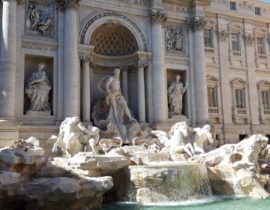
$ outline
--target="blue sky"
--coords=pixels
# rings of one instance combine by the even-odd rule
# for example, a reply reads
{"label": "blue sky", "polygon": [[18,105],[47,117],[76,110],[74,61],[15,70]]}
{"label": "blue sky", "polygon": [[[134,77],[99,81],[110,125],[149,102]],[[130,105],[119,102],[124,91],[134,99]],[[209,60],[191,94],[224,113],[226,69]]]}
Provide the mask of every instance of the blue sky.
{"label": "blue sky", "polygon": [[261,0],[264,2],[270,3],[270,0]]}

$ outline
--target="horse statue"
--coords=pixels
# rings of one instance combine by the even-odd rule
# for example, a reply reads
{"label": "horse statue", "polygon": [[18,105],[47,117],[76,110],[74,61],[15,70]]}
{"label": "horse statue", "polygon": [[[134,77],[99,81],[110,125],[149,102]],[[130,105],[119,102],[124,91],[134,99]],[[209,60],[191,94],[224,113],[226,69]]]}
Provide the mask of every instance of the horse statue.
{"label": "horse statue", "polygon": [[80,152],[87,151],[91,151],[95,153],[98,153],[100,149],[98,146],[99,138],[99,129],[96,127],[89,125],[87,129],[81,121],[79,117],[69,117],[71,118],[67,118],[61,123],[58,136],[55,142],[51,151],[56,154],[58,146],[66,155],[69,158]]}
{"label": "horse statue", "polygon": [[192,132],[194,130],[188,126],[186,122],[179,122],[175,124],[174,124],[171,129],[168,136],[166,132],[160,131],[152,131],[152,135],[153,133],[165,147],[165,149],[168,149],[170,154],[186,153],[190,156],[194,156],[195,152],[192,145],[189,141],[189,137],[188,132]]}
{"label": "horse statue", "polygon": [[205,153],[204,148],[204,143],[207,141],[212,144],[214,144],[214,140],[211,131],[211,126],[207,124],[200,128],[195,128],[193,129],[195,133],[194,142],[193,144],[195,153],[199,153],[200,154]]}

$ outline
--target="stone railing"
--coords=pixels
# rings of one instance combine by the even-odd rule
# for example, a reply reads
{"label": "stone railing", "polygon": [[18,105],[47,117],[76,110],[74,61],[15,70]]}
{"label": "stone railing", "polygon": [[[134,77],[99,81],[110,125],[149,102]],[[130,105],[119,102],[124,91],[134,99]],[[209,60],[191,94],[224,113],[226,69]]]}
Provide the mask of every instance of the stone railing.
{"label": "stone railing", "polygon": [[258,58],[262,60],[266,60],[267,58],[268,57],[264,54],[260,54],[259,53]]}
{"label": "stone railing", "polygon": [[209,114],[219,114],[220,112],[218,107],[209,107],[208,110]]}
{"label": "stone railing", "polygon": [[214,48],[209,47],[205,47],[205,53],[210,54],[214,54]]}
{"label": "stone railing", "polygon": [[232,52],[233,56],[241,56],[241,52],[239,51],[234,51]]}
{"label": "stone railing", "polygon": [[270,109],[265,109],[264,111],[264,115],[270,115]]}
{"label": "stone railing", "polygon": [[247,109],[245,108],[237,108],[236,111],[237,114],[242,115],[247,115]]}

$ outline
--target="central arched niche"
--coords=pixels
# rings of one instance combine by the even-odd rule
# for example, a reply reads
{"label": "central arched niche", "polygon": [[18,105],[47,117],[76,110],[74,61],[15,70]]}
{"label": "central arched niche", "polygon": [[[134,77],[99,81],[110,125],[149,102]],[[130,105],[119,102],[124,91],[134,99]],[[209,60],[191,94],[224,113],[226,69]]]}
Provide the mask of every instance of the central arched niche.
{"label": "central arched niche", "polygon": [[[123,73],[121,73],[121,86],[122,92],[126,99],[129,106],[136,118],[138,117],[138,91],[135,91],[138,89],[137,68],[138,57],[137,52],[139,51],[139,47],[136,39],[132,32],[127,28],[119,23],[116,23],[112,21],[99,25],[92,34],[90,40],[90,45],[94,47],[93,64],[92,68],[93,74],[93,79],[91,83],[92,107],[95,105],[98,100],[104,98],[104,94],[98,88],[99,81],[103,78],[107,76],[113,75],[113,69],[116,67],[120,67],[121,71],[124,69],[128,71],[127,77],[128,85],[128,89],[125,91],[123,86]],[[129,92],[128,93],[128,97],[124,95],[124,92]]]}
{"label": "central arched niche", "polygon": [[121,56],[130,55],[138,51],[139,50],[138,45],[136,39],[132,33],[125,26],[111,22],[107,23],[105,23],[98,27],[94,32],[91,38],[91,40],[90,45],[94,46],[94,52],[97,54],[107,56]]}

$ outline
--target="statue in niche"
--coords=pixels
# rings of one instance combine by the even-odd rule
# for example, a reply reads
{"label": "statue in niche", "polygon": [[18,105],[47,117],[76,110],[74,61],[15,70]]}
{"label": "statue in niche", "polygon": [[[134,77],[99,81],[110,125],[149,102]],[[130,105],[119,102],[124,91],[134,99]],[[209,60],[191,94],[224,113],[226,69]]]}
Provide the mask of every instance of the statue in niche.
{"label": "statue in niche", "polygon": [[51,89],[51,84],[47,77],[45,70],[44,72],[45,65],[44,63],[40,63],[37,70],[33,72],[29,79],[28,80],[27,79],[25,92],[31,102],[31,104],[28,110],[28,111],[49,112],[51,111],[51,107],[49,101],[49,93]]}
{"label": "statue in niche", "polygon": [[180,81],[181,77],[179,74],[177,74],[174,82],[172,82],[168,89],[168,92],[169,110],[171,114],[181,115],[182,113],[182,104],[183,96],[186,91],[187,87],[183,85],[184,84]]}
{"label": "statue in niche", "polygon": [[28,8],[27,15],[26,23],[26,27],[27,31],[38,33],[40,33],[44,35],[47,35],[51,33],[53,25],[53,22],[52,17],[50,17],[48,13],[47,15],[46,12],[40,9],[36,6],[32,4],[30,4]]}
{"label": "statue in niche", "polygon": [[111,132],[112,135],[115,134],[121,138],[124,143],[131,144],[133,139],[140,131],[140,126],[136,119],[132,115],[131,111],[130,111],[126,102],[121,92],[120,85],[120,69],[115,67],[114,71],[114,75],[112,76],[102,78],[98,85],[100,91],[105,92],[105,99],[97,102],[93,109],[92,117],[94,121],[95,125],[107,132]]}
{"label": "statue in niche", "polygon": [[183,49],[183,35],[182,28],[177,28],[167,27],[166,32],[166,49],[169,51],[176,51],[181,52]]}

